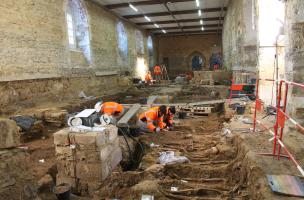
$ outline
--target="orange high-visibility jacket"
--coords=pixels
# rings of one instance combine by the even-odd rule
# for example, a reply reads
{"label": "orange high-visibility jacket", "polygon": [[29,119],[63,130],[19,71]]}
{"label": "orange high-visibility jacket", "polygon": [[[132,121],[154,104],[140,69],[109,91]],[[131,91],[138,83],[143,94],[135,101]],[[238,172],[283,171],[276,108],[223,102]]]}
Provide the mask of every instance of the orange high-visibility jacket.
{"label": "orange high-visibility jacket", "polygon": [[161,70],[160,66],[155,66],[154,69],[154,74],[157,75],[161,75]]}
{"label": "orange high-visibility jacket", "polygon": [[168,124],[166,125],[172,125],[173,123],[174,114],[173,114],[169,112],[169,108],[167,108],[167,110],[166,114],[164,118],[166,119],[166,122],[170,123]]}
{"label": "orange high-visibility jacket", "polygon": [[152,80],[151,74],[147,73],[145,76],[145,81],[148,82]]}
{"label": "orange high-visibility jacket", "polygon": [[153,122],[156,121],[158,125],[162,130],[166,125],[163,121],[163,116],[159,117],[158,118],[159,107],[154,107],[141,114],[139,117],[140,120],[147,123],[147,128],[148,128],[152,131],[154,131],[156,127],[154,126]]}
{"label": "orange high-visibility jacket", "polygon": [[102,104],[101,112],[104,114],[112,115],[122,113],[124,108],[123,107],[122,105],[115,102],[106,102]]}

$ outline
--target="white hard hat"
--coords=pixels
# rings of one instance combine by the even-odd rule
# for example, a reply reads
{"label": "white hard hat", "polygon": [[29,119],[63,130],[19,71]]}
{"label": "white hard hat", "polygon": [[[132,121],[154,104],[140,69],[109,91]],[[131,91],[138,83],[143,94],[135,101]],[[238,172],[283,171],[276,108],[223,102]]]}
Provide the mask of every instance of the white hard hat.
{"label": "white hard hat", "polygon": [[100,101],[96,103],[94,107],[94,109],[97,111],[95,112],[100,112],[100,111],[102,107],[103,102],[101,101]]}

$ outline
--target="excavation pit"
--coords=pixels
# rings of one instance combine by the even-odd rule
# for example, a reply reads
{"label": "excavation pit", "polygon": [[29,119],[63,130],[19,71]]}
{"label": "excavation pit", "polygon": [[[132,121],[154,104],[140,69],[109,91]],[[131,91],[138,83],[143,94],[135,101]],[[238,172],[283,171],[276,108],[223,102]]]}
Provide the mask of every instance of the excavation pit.
{"label": "excavation pit", "polygon": [[[221,132],[223,119],[217,116],[210,116],[208,117],[199,117],[179,121],[174,131],[166,132],[159,134],[149,134],[143,135],[138,138],[141,142],[145,144],[146,150],[144,155],[137,169],[130,171],[116,171],[103,183],[101,187],[94,195],[95,199],[100,199],[100,197],[114,199],[140,199],[143,194],[149,195],[153,195],[155,199],[251,199],[244,184],[245,184],[247,174],[241,165],[244,155],[237,144],[238,137],[228,138],[221,136]],[[173,151],[178,155],[186,156],[191,161],[188,163],[177,163],[164,165],[158,164],[159,153],[165,151]],[[160,147],[151,147],[152,143]]]}

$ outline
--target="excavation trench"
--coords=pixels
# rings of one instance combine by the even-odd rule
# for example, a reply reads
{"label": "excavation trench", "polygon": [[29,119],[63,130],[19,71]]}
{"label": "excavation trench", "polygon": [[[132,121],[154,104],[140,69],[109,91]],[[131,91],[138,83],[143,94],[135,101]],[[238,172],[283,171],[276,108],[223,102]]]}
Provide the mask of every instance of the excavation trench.
{"label": "excavation trench", "polygon": [[[150,134],[142,135],[137,138],[145,148],[144,154],[140,162],[133,166],[132,170],[117,170],[102,184],[101,188],[95,194],[95,199],[102,197],[122,199],[140,199],[142,195],[153,195],[155,199],[251,199],[246,187],[247,167],[242,165],[245,153],[239,145],[239,137],[228,137],[221,136],[221,131],[223,119],[214,115],[207,117],[198,117],[179,121],[174,131],[166,132],[159,134]],[[163,165],[157,164],[160,152],[174,151],[176,155],[186,156],[190,161],[189,163],[179,163]],[[135,156],[142,153],[140,149],[136,148]],[[160,146],[158,147],[151,147],[151,143]]]}

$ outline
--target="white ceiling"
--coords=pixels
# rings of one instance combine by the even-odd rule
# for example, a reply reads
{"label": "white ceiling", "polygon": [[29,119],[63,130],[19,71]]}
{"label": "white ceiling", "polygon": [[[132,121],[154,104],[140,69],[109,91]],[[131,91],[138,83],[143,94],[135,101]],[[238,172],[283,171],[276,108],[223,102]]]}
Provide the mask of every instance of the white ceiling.
{"label": "white ceiling", "polygon": [[[225,11],[222,9],[228,6],[228,0],[199,0],[201,6],[197,7],[195,0],[192,1],[186,0],[183,2],[174,2],[174,0],[168,1],[168,4],[137,5],[136,2],[145,2],[156,3],[151,0],[92,0],[106,7],[110,5],[126,3],[117,8],[108,8],[118,15],[122,17],[126,16],[139,15],[138,17],[133,18],[128,18],[131,22],[136,23],[149,23],[151,24],[140,25],[141,28],[146,29],[157,29],[153,24],[159,21],[172,21],[172,23],[162,24],[157,24],[160,26],[160,30],[153,30],[154,33],[159,33],[162,28],[168,32],[182,32],[181,28],[179,28],[177,23],[173,20],[178,20],[191,19],[191,22],[179,22],[179,26],[201,26],[199,22],[201,18],[213,18],[212,21],[204,21],[203,25],[212,24],[220,25],[221,29],[223,20],[217,19],[225,16]],[[175,11],[188,11],[190,10],[194,10],[194,13],[190,14],[174,14]],[[184,29],[184,32],[191,31],[203,32],[200,27],[195,28]],[[209,8],[216,8],[220,11],[212,12],[204,12],[204,10]],[[206,27],[205,30],[215,30],[217,33],[218,26],[214,27]],[[128,6],[130,3],[135,6],[139,10],[136,12]],[[165,13],[165,16],[149,16],[157,13]],[[151,22],[147,21],[143,16],[144,15],[148,16],[151,20]],[[198,16],[198,9],[202,9],[202,16]],[[167,27],[177,27],[177,29],[170,29],[166,30]],[[169,13],[173,12],[173,16]],[[166,5],[170,11],[166,8]]]}

